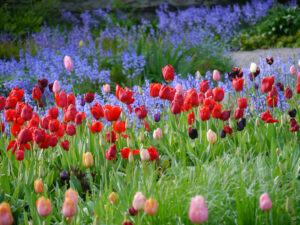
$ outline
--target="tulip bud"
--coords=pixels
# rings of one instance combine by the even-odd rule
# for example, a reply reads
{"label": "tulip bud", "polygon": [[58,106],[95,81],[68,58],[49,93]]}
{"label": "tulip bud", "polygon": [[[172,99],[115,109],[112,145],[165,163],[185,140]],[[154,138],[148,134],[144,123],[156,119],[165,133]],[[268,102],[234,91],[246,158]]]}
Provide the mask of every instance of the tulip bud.
{"label": "tulip bud", "polygon": [[127,147],[131,148],[132,146],[131,141],[129,137],[127,137],[126,141],[127,139]]}
{"label": "tulip bud", "polygon": [[125,219],[122,224],[123,225],[132,225],[134,224],[127,219]]}
{"label": "tulip bud", "polygon": [[51,213],[52,209],[51,203],[49,199],[44,198],[46,197],[41,197],[37,200],[36,204],[37,210],[39,215],[42,216],[46,217],[47,216]]}
{"label": "tulip bud", "polygon": [[138,85],[138,90],[140,95],[143,95],[143,91],[141,87],[139,86]]}
{"label": "tulip bud", "polygon": [[118,195],[114,192],[112,192],[109,196],[109,200],[111,203],[112,204],[116,204],[118,199]]}
{"label": "tulip bud", "polygon": [[286,205],[285,209],[286,207],[286,212],[290,214],[290,215],[294,215],[294,210],[291,202],[289,197],[287,197],[285,207]]}
{"label": "tulip bud", "polygon": [[189,218],[191,222],[196,223],[203,223],[207,221],[208,215],[208,210],[205,201],[204,197],[198,195],[191,199],[191,201],[189,211]]}
{"label": "tulip bud", "polygon": [[260,126],[259,125],[259,122],[260,118],[256,118],[256,127]]}
{"label": "tulip bud", "polygon": [[44,186],[41,180],[40,179],[36,179],[34,183],[34,188],[36,193],[38,194],[42,194],[44,191]]}
{"label": "tulip bud", "polygon": [[10,225],[13,224],[13,218],[10,205],[6,202],[2,202],[0,205],[0,224],[6,225]]}
{"label": "tulip bud", "polygon": [[139,140],[142,144],[144,141],[144,133],[142,131],[139,136]]}
{"label": "tulip bud", "polygon": [[255,111],[255,107],[254,104],[251,104],[250,108],[251,112],[254,112]]}
{"label": "tulip bud", "polygon": [[156,140],[160,140],[162,137],[162,130],[159,128],[158,128],[154,130],[153,134],[153,138]]}
{"label": "tulip bud", "polygon": [[[130,121],[131,120],[127,119],[126,119],[125,123],[126,121],[125,125],[126,129],[130,127]],[[128,147],[129,147],[129,146],[128,145]]]}
{"label": "tulip bud", "polygon": [[40,165],[39,168],[39,177],[43,177],[44,175],[44,170],[43,166]]}
{"label": "tulip bud", "polygon": [[149,198],[146,202],[144,208],[144,210],[146,215],[153,215],[157,213],[158,208],[158,204],[156,200],[152,198]]}
{"label": "tulip bud", "polygon": [[59,81],[55,80],[53,84],[52,91],[55,92],[59,92],[61,88]]}
{"label": "tulip bud", "polygon": [[283,165],[279,162],[278,165],[281,173],[284,174],[285,173],[285,169]]}
{"label": "tulip bud", "polygon": [[105,140],[102,135],[101,137],[100,135],[99,141],[99,145],[102,146],[104,144]]}
{"label": "tulip bud", "polygon": [[134,209],[138,211],[143,210],[146,202],[146,198],[141,192],[137,192],[134,197],[133,201],[133,205]]}
{"label": "tulip bud", "polygon": [[74,67],[73,64],[72,60],[70,56],[65,56],[64,59],[64,65],[66,70],[71,71],[73,68]]}
{"label": "tulip bud", "polygon": [[239,156],[241,152],[241,148],[239,147],[237,147],[236,152],[237,156]]}
{"label": "tulip bud", "polygon": [[197,71],[196,74],[197,78],[200,79],[201,79],[201,75],[200,71]]}
{"label": "tulip bud", "polygon": [[142,161],[147,161],[151,158],[150,157],[149,153],[147,149],[142,149],[140,152],[140,156]]}
{"label": "tulip bud", "polygon": [[78,45],[79,47],[83,47],[83,43],[84,44],[82,40],[81,39]]}
{"label": "tulip bud", "polygon": [[250,66],[250,71],[251,73],[255,73],[257,69],[257,64],[253,62],[252,62]]}
{"label": "tulip bud", "polygon": [[132,152],[130,152],[128,158],[129,163],[134,162],[134,157]]}
{"label": "tulip bud", "polygon": [[292,75],[296,75],[297,74],[297,70],[295,66],[293,64],[290,68],[290,74]]}
{"label": "tulip bud", "polygon": [[111,89],[109,84],[105,84],[104,86],[103,84],[103,89],[104,93],[108,94],[109,92],[110,94]]}
{"label": "tulip bud", "polygon": [[83,156],[83,162],[84,166],[88,168],[93,166],[94,165],[94,161],[93,156],[91,153],[92,152],[86,152],[88,153],[84,153]]}
{"label": "tulip bud", "polygon": [[136,209],[132,206],[128,208],[128,210],[131,216],[134,216],[138,214],[138,212],[139,211],[135,210]]}
{"label": "tulip bud", "polygon": [[229,119],[229,127],[232,128],[234,127],[234,123],[232,119]]}
{"label": "tulip bud", "polygon": [[278,156],[279,152],[279,148],[276,148],[276,153]]}
{"label": "tulip bud", "polygon": [[214,132],[210,129],[207,133],[207,139],[210,144],[212,144],[216,142],[217,140],[217,136],[215,132]]}
{"label": "tulip bud", "polygon": [[260,208],[265,211],[268,210],[270,210],[272,207],[272,203],[270,198],[268,194],[266,193],[265,193],[261,195],[260,198]]}
{"label": "tulip bud", "polygon": [[76,213],[76,206],[75,202],[70,198],[69,197],[65,198],[65,200],[63,204],[62,212],[64,216],[68,218],[69,217],[71,217],[75,215]]}
{"label": "tulip bud", "polygon": [[219,81],[221,79],[221,75],[219,71],[218,70],[214,70],[213,73],[213,80],[215,81]]}

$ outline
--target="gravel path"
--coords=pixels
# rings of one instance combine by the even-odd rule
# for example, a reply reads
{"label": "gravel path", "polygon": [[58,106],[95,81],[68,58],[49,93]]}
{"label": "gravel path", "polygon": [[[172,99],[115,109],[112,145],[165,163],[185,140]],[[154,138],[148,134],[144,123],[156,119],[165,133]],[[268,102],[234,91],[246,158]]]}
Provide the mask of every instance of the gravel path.
{"label": "gravel path", "polygon": [[300,48],[278,48],[274,49],[260,49],[252,51],[243,51],[231,52],[230,55],[233,59],[237,66],[244,68],[245,67],[249,67],[251,62],[255,62],[255,63],[259,64],[260,58],[259,56],[265,57],[272,56],[274,57],[274,59],[278,56],[280,56],[283,60],[287,62],[289,57],[292,57],[294,61],[298,61],[298,55],[300,58]]}

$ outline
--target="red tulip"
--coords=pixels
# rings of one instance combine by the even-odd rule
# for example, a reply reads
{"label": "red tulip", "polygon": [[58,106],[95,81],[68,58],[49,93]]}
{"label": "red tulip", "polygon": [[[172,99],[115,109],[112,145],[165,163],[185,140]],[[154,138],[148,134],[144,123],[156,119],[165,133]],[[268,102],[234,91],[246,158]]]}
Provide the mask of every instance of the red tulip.
{"label": "red tulip", "polygon": [[222,113],[221,112],[221,106],[222,108],[221,104],[216,104],[213,109],[211,113],[212,115],[215,119],[219,119],[220,118]]}
{"label": "red tulip", "polygon": [[75,117],[75,120],[74,120],[76,124],[77,125],[82,124],[83,121],[85,117],[85,113],[83,112],[81,113],[77,113]]}
{"label": "red tulip", "polygon": [[33,116],[33,112],[31,107],[27,105],[24,107],[23,108],[21,114],[21,118],[25,121],[31,120],[32,116]]}
{"label": "red tulip", "polygon": [[[275,97],[273,98],[268,95],[267,98],[267,105],[272,108],[275,107],[277,107],[278,99],[278,97]],[[269,94],[271,93],[270,91]]]}
{"label": "red tulip", "polygon": [[274,85],[272,85],[272,88],[268,95],[269,95],[270,98],[276,98],[278,96],[278,92],[276,86]]}
{"label": "red tulip", "polygon": [[5,106],[10,109],[12,109],[16,107],[18,101],[17,97],[13,96],[9,96],[6,100],[6,104]]}
{"label": "red tulip", "polygon": [[269,110],[267,111],[262,113],[261,118],[262,120],[268,123],[275,123],[279,121],[275,119],[273,119],[273,118],[269,111]]}
{"label": "red tulip", "polygon": [[15,118],[16,120],[17,114],[16,110],[12,109],[7,109],[9,110],[4,110],[4,115],[6,123],[7,122],[14,122]]}
{"label": "red tulip", "polygon": [[28,143],[28,142],[32,141],[32,135],[31,131],[27,128],[23,128],[25,129],[21,130],[17,137],[17,140],[19,145]]}
{"label": "red tulip", "polygon": [[137,107],[135,109],[135,113],[139,119],[144,119],[147,115],[147,111],[145,105],[141,105],[143,106]]}
{"label": "red tulip", "polygon": [[126,122],[124,121],[115,121],[113,124],[113,128],[115,132],[120,133],[125,132],[126,130]]}
{"label": "red tulip", "polygon": [[208,108],[209,108],[210,111],[213,110],[214,107],[216,103],[213,99],[209,98],[206,98],[204,101],[203,106],[204,106]]}
{"label": "red tulip", "polygon": [[108,131],[106,134],[106,141],[109,143],[115,143],[117,139],[116,133],[113,131]]}
{"label": "red tulip", "polygon": [[267,93],[272,90],[272,86],[274,82],[274,76],[270,76],[272,77],[266,77],[262,79],[261,86],[261,90],[262,92]]}
{"label": "red tulip", "polygon": [[148,123],[144,120],[142,122],[145,127],[146,131],[149,131],[150,127]]}
{"label": "red tulip", "polygon": [[98,120],[103,117],[104,117],[104,112],[102,106],[98,103],[96,102],[90,109],[91,112],[93,116],[96,120]]}
{"label": "red tulip", "polygon": [[32,99],[35,100],[39,101],[42,97],[42,93],[41,89],[37,86],[35,86],[32,91]]}
{"label": "red tulip", "polygon": [[58,131],[60,124],[58,120],[51,120],[49,123],[48,127],[51,133],[52,131],[52,133]]}
{"label": "red tulip", "polygon": [[2,96],[0,96],[0,111],[2,111],[5,107],[6,103],[6,99]]}
{"label": "red tulip", "polygon": [[205,98],[213,98],[213,90],[212,89],[208,89],[205,94]]}
{"label": "red tulip", "polygon": [[190,90],[186,92],[186,100],[188,103],[189,104],[193,107],[198,107],[199,105],[199,101],[196,89],[190,89]]}
{"label": "red tulip", "polygon": [[289,88],[286,88],[285,90],[285,94],[284,94],[287,99],[291,99],[293,95],[293,91]]}
{"label": "red tulip", "polygon": [[199,93],[198,98],[199,104],[203,104],[203,103],[205,99],[205,94],[203,93]]}
{"label": "red tulip", "polygon": [[152,83],[154,84],[150,84],[150,96],[154,98],[159,96],[159,93],[161,88],[161,84],[157,83]]}
{"label": "red tulip", "polygon": [[166,86],[168,85],[165,85],[161,86],[159,93],[159,97],[162,99],[169,99],[170,97],[169,98],[170,94],[170,87]]}
{"label": "red tulip", "polygon": [[61,108],[63,108],[67,106],[67,96],[65,92],[66,91],[61,91],[58,95],[56,91],[55,93],[55,97],[56,105]]}
{"label": "red tulip", "polygon": [[164,79],[168,82],[170,82],[174,80],[174,76],[175,74],[174,70],[172,66],[168,64],[167,66],[166,64],[166,66],[162,68],[162,72]]}
{"label": "red tulip", "polygon": [[297,94],[300,94],[300,84],[299,82],[296,86],[296,90]]}
{"label": "red tulip", "polygon": [[69,151],[69,142],[70,141],[66,140],[60,143],[60,144],[62,148],[66,151]]}
{"label": "red tulip", "polygon": [[47,111],[47,115],[52,119],[57,119],[59,114],[59,110],[55,107],[52,107],[54,108],[51,108]]}
{"label": "red tulip", "polygon": [[228,120],[230,118],[231,110],[226,110],[222,112],[220,119],[224,121]]}
{"label": "red tulip", "polygon": [[35,129],[33,132],[33,140],[38,144],[42,143],[44,142],[46,138],[46,134],[44,130],[40,129]]}
{"label": "red tulip", "polygon": [[147,149],[150,156],[150,158],[152,161],[156,160],[159,156],[157,150],[152,146]]}
{"label": "red tulip", "polygon": [[104,115],[108,122],[109,121],[114,121],[118,120],[119,117],[122,111],[123,110],[119,107],[115,106],[105,105],[104,108]]}
{"label": "red tulip", "polygon": [[33,127],[37,128],[39,125],[39,121],[40,123],[39,118],[40,117],[33,116],[31,120],[27,122],[27,125],[32,128]]}
{"label": "red tulip", "polygon": [[56,135],[53,134],[48,136],[48,141],[47,139],[48,143],[48,146],[53,147],[55,147],[57,145],[58,141],[58,139]]}
{"label": "red tulip", "polygon": [[171,104],[171,112],[175,115],[180,113],[181,111],[181,106],[178,102],[174,102],[174,100]]}
{"label": "red tulip", "polygon": [[234,113],[234,119],[237,119],[235,120],[242,118],[244,114],[244,110],[240,108],[237,108]]}
{"label": "red tulip", "polygon": [[139,150],[134,149],[134,150],[129,149],[131,148],[126,147],[122,149],[121,148],[120,152],[122,156],[123,159],[127,159],[129,158],[129,154],[132,153],[133,155],[134,156],[138,154],[139,154]]}
{"label": "red tulip", "polygon": [[127,86],[125,89],[124,89],[118,85],[116,85],[116,96],[118,100],[128,105],[132,104],[133,103],[135,99],[131,97],[136,93],[131,91],[130,90]]}
{"label": "red tulip", "polygon": [[200,83],[200,93],[201,91],[204,95],[209,88],[209,84],[208,81],[204,80]]}
{"label": "red tulip", "polygon": [[202,121],[206,121],[210,119],[210,110],[209,108],[204,106],[205,107],[199,107],[199,114],[200,118]]}
{"label": "red tulip", "polygon": [[92,122],[92,126],[88,125],[88,126],[92,133],[97,133],[101,132],[103,128],[103,124],[99,121],[95,121],[93,120]]}
{"label": "red tulip", "polygon": [[15,156],[18,161],[22,161],[24,158],[24,151],[20,150],[19,150],[15,152]]}
{"label": "red tulip", "polygon": [[47,130],[49,125],[49,124],[51,117],[50,119],[48,115],[47,117],[42,117],[40,123],[40,125],[42,128]]}
{"label": "red tulip", "polygon": [[12,96],[17,97],[17,101],[20,102],[22,101],[24,93],[24,90],[22,89],[16,88],[12,88],[11,92],[9,93],[9,97]]}
{"label": "red tulip", "polygon": [[242,91],[243,90],[244,80],[245,79],[239,78],[234,78],[232,82],[232,85],[236,92]]}
{"label": "red tulip", "polygon": [[16,137],[17,137],[17,136],[21,130],[21,126],[19,124],[15,123],[13,123],[11,129],[11,134]]}
{"label": "red tulip", "polygon": [[227,127],[224,123],[224,127],[223,125],[224,129],[225,133],[226,131],[226,134],[232,135],[233,131],[228,125]]}
{"label": "red tulip", "polygon": [[218,102],[221,102],[223,100],[224,96],[224,92],[222,87],[220,88],[217,87],[213,89],[213,99]]}
{"label": "red tulip", "polygon": [[76,134],[76,126],[75,128],[74,124],[67,124],[66,129],[66,133],[70,136],[72,136]]}
{"label": "red tulip", "polygon": [[248,105],[247,104],[247,98],[238,98],[237,103],[238,103],[238,107],[241,109],[246,109]]}
{"label": "red tulip", "polygon": [[78,113],[75,105],[71,104],[70,104],[65,111],[64,120],[65,122],[74,121],[77,114]]}
{"label": "red tulip", "polygon": [[86,93],[84,96],[84,98],[85,102],[89,103],[93,102],[95,97],[94,93]]}
{"label": "red tulip", "polygon": [[191,125],[195,122],[195,116],[193,112],[192,112],[188,114],[188,124]]}
{"label": "red tulip", "polygon": [[108,160],[114,160],[116,157],[117,152],[116,145],[114,144],[110,146],[109,149],[107,149],[105,156]]}
{"label": "red tulip", "polygon": [[67,97],[67,106],[68,106],[72,104],[72,105],[76,105],[75,100],[75,95],[74,95],[70,93],[69,93]]}

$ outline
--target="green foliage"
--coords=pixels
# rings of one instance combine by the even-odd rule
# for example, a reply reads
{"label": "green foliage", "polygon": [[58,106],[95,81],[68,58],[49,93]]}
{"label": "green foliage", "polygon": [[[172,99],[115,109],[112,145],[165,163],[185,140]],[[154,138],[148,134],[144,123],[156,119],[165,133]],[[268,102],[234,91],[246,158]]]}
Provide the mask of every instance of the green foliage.
{"label": "green foliage", "polygon": [[233,39],[233,45],[238,46],[243,50],[251,50],[259,48],[282,47],[299,47],[300,45],[299,37],[300,37],[300,7],[293,7],[287,8],[280,6],[270,10],[265,18],[260,22],[252,27],[247,28],[243,31],[240,36]]}
{"label": "green foliage", "polygon": [[28,34],[28,32],[38,32],[45,21],[52,23],[56,21],[55,16],[58,12],[56,8],[59,2],[58,0],[31,0],[30,2],[22,0],[17,3],[14,1],[9,1],[6,3],[4,3],[0,9],[0,30],[11,34],[15,36],[15,37],[24,36]]}

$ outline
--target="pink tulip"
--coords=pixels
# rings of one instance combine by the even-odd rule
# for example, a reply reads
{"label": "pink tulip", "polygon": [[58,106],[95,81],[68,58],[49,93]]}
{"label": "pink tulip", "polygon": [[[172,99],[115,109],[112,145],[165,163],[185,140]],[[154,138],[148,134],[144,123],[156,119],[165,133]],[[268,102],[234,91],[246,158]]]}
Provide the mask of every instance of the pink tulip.
{"label": "pink tulip", "polygon": [[203,223],[207,221],[208,217],[208,210],[205,201],[204,197],[198,195],[191,199],[191,201],[189,211],[189,217],[192,223]]}
{"label": "pink tulip", "polygon": [[180,93],[178,94],[183,94],[183,88],[181,84],[177,84],[175,88],[176,90],[176,92]]}
{"label": "pink tulip", "polygon": [[61,88],[59,81],[55,80],[53,84],[53,89],[52,87],[53,92],[59,92]]}
{"label": "pink tulip", "polygon": [[72,70],[74,66],[72,60],[70,56],[65,56],[64,59],[64,65],[67,70],[70,71]]}
{"label": "pink tulip", "polygon": [[76,206],[78,202],[77,192],[74,190],[70,188],[66,191],[65,195],[65,199],[70,198],[75,204]]}
{"label": "pink tulip", "polygon": [[67,197],[64,202],[62,210],[63,215],[66,217],[71,217],[75,215],[76,213],[76,205],[72,199]]}
{"label": "pink tulip", "polygon": [[104,93],[108,94],[109,92],[110,94],[111,88],[110,90],[110,85],[109,84],[105,84],[104,86],[103,84],[103,89]]}
{"label": "pink tulip", "polygon": [[47,216],[51,213],[52,208],[50,200],[45,198],[46,197],[41,197],[37,200],[36,204],[37,210],[39,215],[42,216],[46,217]]}
{"label": "pink tulip", "polygon": [[13,218],[10,205],[6,202],[2,202],[0,205],[0,224],[3,225],[9,225],[13,224]]}
{"label": "pink tulip", "polygon": [[265,193],[261,195],[260,198],[260,208],[263,210],[270,210],[272,207],[272,202],[268,194],[266,193]]}
{"label": "pink tulip", "polygon": [[133,201],[133,205],[134,209],[138,211],[143,210],[147,199],[146,198],[141,192],[137,192],[134,197]]}
{"label": "pink tulip", "polygon": [[162,130],[159,128],[158,128],[154,130],[153,134],[153,138],[157,140],[160,140],[162,137]]}
{"label": "pink tulip", "polygon": [[297,70],[295,66],[293,64],[290,68],[290,74],[292,75],[296,75],[297,74]]}
{"label": "pink tulip", "polygon": [[219,71],[218,70],[214,70],[213,73],[213,80],[215,81],[219,81],[221,79],[221,75]]}

